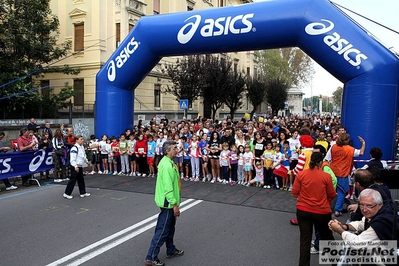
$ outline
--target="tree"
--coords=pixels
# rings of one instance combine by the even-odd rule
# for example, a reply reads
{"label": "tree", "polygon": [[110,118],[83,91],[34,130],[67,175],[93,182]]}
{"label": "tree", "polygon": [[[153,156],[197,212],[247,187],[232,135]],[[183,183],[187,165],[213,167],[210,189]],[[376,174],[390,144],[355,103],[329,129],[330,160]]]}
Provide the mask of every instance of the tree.
{"label": "tree", "polygon": [[288,84],[284,79],[280,78],[271,78],[267,80],[265,88],[266,90],[266,98],[265,98],[267,102],[271,107],[273,116],[277,115],[277,114],[279,110],[284,108],[285,107],[285,103],[287,99],[288,93]]}
{"label": "tree", "polygon": [[230,88],[226,91],[224,103],[229,107],[230,111],[230,115],[231,119],[234,119],[234,115],[237,110],[242,107],[243,104],[242,99],[242,94],[245,90],[246,81],[241,73],[235,73],[232,71],[230,71],[229,76],[229,81],[228,88]]}
{"label": "tree", "polygon": [[258,51],[257,54],[259,57],[259,63],[261,71],[264,76],[266,80],[271,79],[277,78],[287,83],[288,87],[295,86],[299,87],[303,84],[308,82],[311,78],[314,73],[313,65],[312,61],[303,51],[296,47],[292,48],[285,48],[265,50]]}
{"label": "tree", "polygon": [[343,88],[341,87],[337,87],[337,88],[333,93],[333,98],[334,104],[340,108],[342,108],[342,102]]}
{"label": "tree", "polygon": [[[50,0],[25,0],[21,1],[9,0],[1,0],[0,5],[0,85],[9,84],[0,88],[0,98],[6,98],[2,100],[2,105],[12,108],[5,108],[4,113],[10,113],[15,110],[19,109],[23,110],[41,101],[42,96],[33,91],[33,79],[38,77],[44,72],[61,72],[67,74],[77,74],[81,70],[71,68],[66,65],[62,67],[54,67],[50,65],[66,55],[71,49],[71,41],[67,41],[63,43],[57,43],[59,35],[59,21],[56,15],[52,14],[50,7]],[[19,95],[14,97],[8,97],[11,95]],[[28,109],[25,113],[31,113]]]}
{"label": "tree", "polygon": [[67,100],[76,95],[76,94],[82,92],[80,91],[75,91],[72,87],[67,84],[69,83],[65,83],[64,87],[62,87],[59,93],[54,93],[54,89],[53,88],[49,88],[49,97],[43,97],[41,101],[41,104],[38,105],[39,117],[59,117],[58,111],[62,109],[64,109],[68,107],[70,103]]}
{"label": "tree", "polygon": [[206,55],[204,61],[203,75],[205,84],[202,95],[205,100],[209,102],[212,112],[212,119],[215,120],[216,113],[218,109],[222,106],[225,101],[226,94],[230,88],[229,83],[230,72],[232,67],[231,60],[221,55]]}
{"label": "tree", "polygon": [[201,55],[195,55],[191,56],[187,56],[177,60],[176,64],[167,66],[167,72],[174,86],[162,86],[162,93],[167,94],[169,93],[175,96],[177,101],[184,99],[188,99],[189,103],[191,103],[195,100],[201,95],[205,82],[203,78],[203,73],[204,63]]}
{"label": "tree", "polygon": [[250,118],[251,120],[253,116],[256,111],[260,106],[264,100],[265,99],[266,91],[266,86],[264,81],[259,79],[249,77],[247,81],[247,99],[249,100],[253,107],[253,109],[250,114]]}

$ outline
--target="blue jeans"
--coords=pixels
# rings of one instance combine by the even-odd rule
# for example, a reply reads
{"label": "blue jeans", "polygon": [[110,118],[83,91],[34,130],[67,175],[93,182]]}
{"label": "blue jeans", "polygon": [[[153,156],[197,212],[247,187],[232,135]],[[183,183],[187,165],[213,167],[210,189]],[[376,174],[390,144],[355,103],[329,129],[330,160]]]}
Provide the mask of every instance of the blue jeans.
{"label": "blue jeans", "polygon": [[338,177],[337,175],[337,188],[336,186],[337,198],[335,207],[335,211],[342,212],[343,208],[343,206],[346,194],[349,189],[349,181],[348,177]]}
{"label": "blue jeans", "polygon": [[176,218],[174,215],[174,210],[172,209],[161,208],[161,211],[158,217],[157,223],[155,228],[155,232],[151,242],[149,250],[146,259],[154,261],[158,259],[158,255],[163,244],[166,242],[167,252],[166,250],[167,255],[172,255],[176,251],[176,247],[173,243],[173,241],[175,230]]}

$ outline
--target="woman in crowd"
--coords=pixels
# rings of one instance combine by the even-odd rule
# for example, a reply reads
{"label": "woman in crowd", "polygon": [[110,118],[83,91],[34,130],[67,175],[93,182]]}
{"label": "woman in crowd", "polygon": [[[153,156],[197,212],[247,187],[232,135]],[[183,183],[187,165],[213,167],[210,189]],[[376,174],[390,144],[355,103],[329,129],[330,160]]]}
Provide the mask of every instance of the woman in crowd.
{"label": "woman in crowd", "polygon": [[313,231],[313,227],[315,224],[320,233],[321,240],[334,240],[333,234],[329,229],[328,224],[331,218],[331,211],[330,202],[336,195],[334,187],[329,174],[323,172],[321,168],[323,160],[323,154],[316,152],[311,156],[309,169],[299,172],[294,183],[291,195],[297,198],[297,218],[299,223],[300,233],[300,254],[299,265],[310,265],[310,254],[311,242]]}
{"label": "woman in crowd", "polygon": [[219,132],[213,132],[211,138],[211,139],[208,144],[207,149],[209,153],[209,160],[211,164],[212,178],[212,179],[211,183],[215,183],[216,180],[221,182],[220,175],[220,171],[219,156],[222,149],[222,145],[220,142]]}
{"label": "woman in crowd", "polygon": [[235,144],[237,147],[241,146],[245,146],[246,142],[244,136],[244,135],[241,129],[237,129],[236,131],[235,140]]}

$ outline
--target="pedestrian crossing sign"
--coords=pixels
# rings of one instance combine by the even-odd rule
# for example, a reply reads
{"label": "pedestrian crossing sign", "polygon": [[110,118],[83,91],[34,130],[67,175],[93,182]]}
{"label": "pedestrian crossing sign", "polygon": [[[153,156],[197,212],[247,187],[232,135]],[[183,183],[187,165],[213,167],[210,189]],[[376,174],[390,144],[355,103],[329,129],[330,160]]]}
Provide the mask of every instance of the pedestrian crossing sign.
{"label": "pedestrian crossing sign", "polygon": [[188,101],[188,99],[183,99],[179,101],[180,110],[181,109],[183,110],[188,109],[188,104],[189,106]]}

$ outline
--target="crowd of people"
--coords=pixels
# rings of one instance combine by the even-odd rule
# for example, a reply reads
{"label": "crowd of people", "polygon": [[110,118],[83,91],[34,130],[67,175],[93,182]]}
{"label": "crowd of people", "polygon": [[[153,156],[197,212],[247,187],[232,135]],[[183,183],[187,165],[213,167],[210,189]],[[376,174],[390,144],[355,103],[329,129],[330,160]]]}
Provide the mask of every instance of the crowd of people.
{"label": "crowd of people", "polygon": [[[83,176],[83,167],[90,164],[86,157],[86,152],[90,154],[91,170],[88,174],[96,174],[147,177],[156,177],[164,151],[163,147],[166,142],[174,143],[172,160],[180,180],[190,182],[206,182],[259,187],[289,191],[297,198],[297,219],[292,219],[292,224],[299,224],[301,247],[300,265],[309,265],[310,253],[318,253],[318,241],[334,239],[332,232],[339,232],[343,239],[356,240],[356,236],[345,232],[349,230],[368,232],[367,236],[372,240],[397,237],[388,235],[380,226],[381,222],[371,222],[373,218],[383,212],[383,217],[378,219],[391,219],[394,215],[390,215],[393,206],[389,191],[380,178],[378,171],[387,166],[382,160],[382,151],[377,147],[370,148],[370,161],[360,170],[354,170],[354,158],[365,153],[366,141],[358,135],[361,147],[353,148],[352,139],[338,118],[313,116],[304,119],[295,116],[290,119],[282,117],[261,117],[251,120],[242,119],[235,121],[229,118],[221,120],[201,119],[174,121],[162,120],[157,123],[155,119],[144,125],[140,122],[131,129],[127,129],[118,136],[108,136],[103,134],[99,140],[94,134],[85,144],[82,136],[74,136],[72,128],[66,128],[62,125],[53,132],[48,122],[40,135],[33,118],[27,128],[22,129],[17,144],[20,151],[48,148],[53,150],[54,171],[52,176],[56,182],[71,177],[63,197],[71,200],[74,183],[78,181],[81,197],[91,196],[85,190]],[[345,198],[352,199],[354,194],[364,190],[359,196],[359,204],[350,205],[347,210],[354,211],[357,215],[352,217],[354,223],[344,224],[336,220],[330,220],[332,212],[338,218],[345,210],[344,204]],[[0,131],[0,152],[6,152],[10,149],[2,145],[1,140],[5,135]],[[315,225],[316,241],[311,249],[311,237]],[[17,188],[4,179],[7,190]],[[29,185],[27,176],[22,176],[23,185]],[[335,197],[336,204],[330,204]],[[67,156],[71,149],[73,154]]]}

